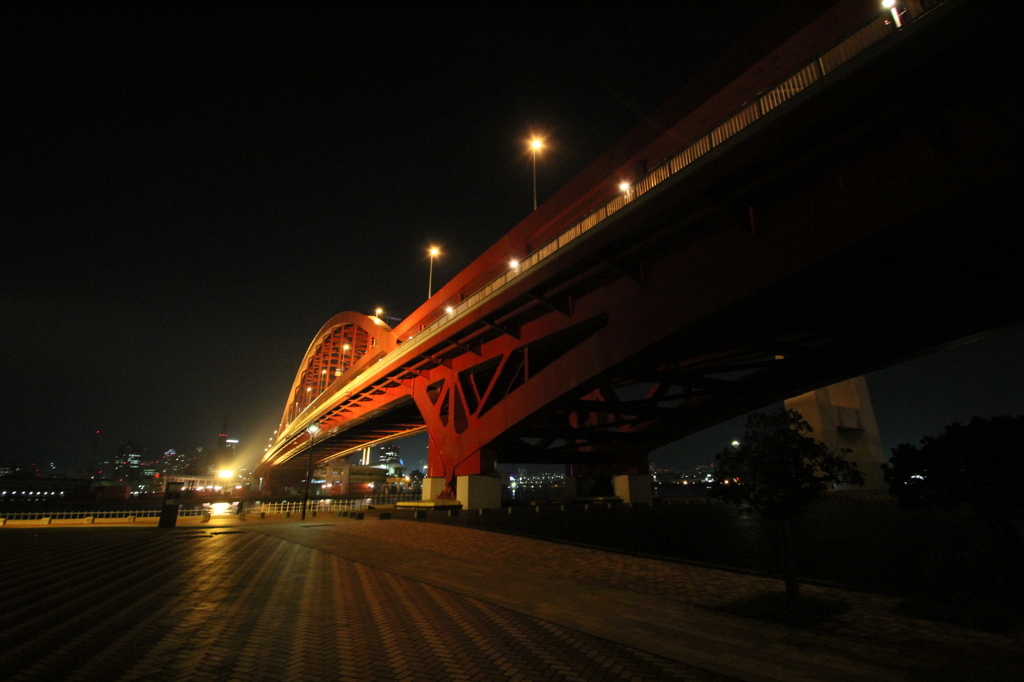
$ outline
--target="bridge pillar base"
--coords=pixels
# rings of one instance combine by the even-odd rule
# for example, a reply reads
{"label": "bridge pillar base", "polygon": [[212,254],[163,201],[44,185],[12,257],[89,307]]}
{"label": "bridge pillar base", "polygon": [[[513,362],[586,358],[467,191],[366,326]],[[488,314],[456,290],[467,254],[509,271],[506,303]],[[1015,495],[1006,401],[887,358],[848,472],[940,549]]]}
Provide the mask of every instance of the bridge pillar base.
{"label": "bridge pillar base", "polygon": [[446,482],[443,477],[425,477],[422,483],[422,500],[437,499],[445,488]]}
{"label": "bridge pillar base", "polygon": [[484,475],[457,476],[457,496],[465,510],[488,509],[499,509],[501,505],[501,482],[497,477]]}
{"label": "bridge pillar base", "polygon": [[642,474],[644,475],[616,475],[612,477],[612,481],[615,495],[621,498],[624,503],[630,503],[634,504],[639,503],[650,504],[652,501],[652,489],[650,475]]}
{"label": "bridge pillar base", "polygon": [[882,470],[886,460],[866,381],[863,375],[785,400],[785,408],[798,411],[813,429],[811,436],[835,449],[848,448],[853,451],[846,458],[856,463],[865,480],[865,490],[886,490]]}

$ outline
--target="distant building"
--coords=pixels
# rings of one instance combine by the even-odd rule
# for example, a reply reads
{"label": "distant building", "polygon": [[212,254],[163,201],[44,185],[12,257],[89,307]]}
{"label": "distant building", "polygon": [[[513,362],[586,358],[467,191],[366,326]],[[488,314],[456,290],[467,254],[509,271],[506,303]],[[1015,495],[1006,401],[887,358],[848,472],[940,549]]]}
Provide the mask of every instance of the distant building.
{"label": "distant building", "polygon": [[401,476],[405,469],[404,462],[401,458],[400,453],[400,446],[388,444],[382,447],[379,458],[379,463],[387,469],[388,476]]}
{"label": "distant building", "polygon": [[237,448],[239,441],[236,439],[229,438],[225,423],[225,428],[219,435],[216,444],[205,463],[205,472],[211,476],[215,476],[222,470],[231,469],[237,464]]}
{"label": "distant building", "polygon": [[113,479],[121,481],[140,481],[143,476],[143,463],[145,459],[146,449],[144,445],[131,441],[125,441],[120,446],[116,457],[113,463]]}

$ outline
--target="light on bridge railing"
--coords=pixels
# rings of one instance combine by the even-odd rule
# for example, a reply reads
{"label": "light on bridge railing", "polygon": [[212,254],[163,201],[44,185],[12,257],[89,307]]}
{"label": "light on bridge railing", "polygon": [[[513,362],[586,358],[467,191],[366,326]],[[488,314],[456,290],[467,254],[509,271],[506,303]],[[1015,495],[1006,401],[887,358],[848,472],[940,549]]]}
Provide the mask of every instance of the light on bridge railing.
{"label": "light on bridge railing", "polygon": [[630,185],[627,181],[622,181],[619,185],[619,189],[624,193],[629,193],[630,189]]}
{"label": "light on bridge railing", "polygon": [[519,263],[516,259],[511,259],[509,263],[511,269],[516,269],[519,267]]}
{"label": "light on bridge railing", "polygon": [[449,306],[445,308],[447,314],[450,314],[454,312],[454,308],[450,306]]}

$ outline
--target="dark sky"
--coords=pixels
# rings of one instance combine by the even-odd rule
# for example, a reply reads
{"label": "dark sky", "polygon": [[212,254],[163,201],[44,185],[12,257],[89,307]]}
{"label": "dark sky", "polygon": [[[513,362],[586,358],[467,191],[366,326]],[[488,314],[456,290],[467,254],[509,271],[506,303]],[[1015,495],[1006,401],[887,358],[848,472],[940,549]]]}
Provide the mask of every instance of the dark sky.
{"label": "dark sky", "polygon": [[[764,1],[713,3],[705,1],[581,10],[487,5],[460,12],[427,8],[367,10],[309,5],[271,8],[221,4],[134,3],[83,8],[31,4],[0,10],[0,42],[6,82],[0,92],[2,247],[0,254],[0,464],[51,460],[70,467],[85,462],[94,430],[102,431],[101,456],[110,455],[122,440],[143,441],[152,453],[211,444],[225,419],[253,461],[276,425],[298,364],[315,331],[337,311],[382,308],[402,318],[426,298],[427,245],[439,244],[445,254],[436,264],[435,283],[443,283],[526,216],[531,207],[530,164],[523,140],[535,130],[551,142],[538,163],[539,198],[549,196],[781,3]],[[972,414],[1021,413],[1022,333],[1017,331],[870,376],[884,441],[912,440]],[[685,440],[657,458],[660,465],[707,459],[736,424]]]}

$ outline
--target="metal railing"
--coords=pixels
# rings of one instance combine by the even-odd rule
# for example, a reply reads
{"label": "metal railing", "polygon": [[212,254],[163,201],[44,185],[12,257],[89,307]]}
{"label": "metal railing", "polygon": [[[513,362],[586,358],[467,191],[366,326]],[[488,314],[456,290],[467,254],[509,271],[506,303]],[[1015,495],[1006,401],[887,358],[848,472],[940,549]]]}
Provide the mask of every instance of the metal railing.
{"label": "metal railing", "polygon": [[[393,504],[400,501],[419,500],[421,495],[414,493],[407,494],[380,496],[350,500],[310,500],[307,506],[307,512],[334,513],[341,511],[360,511],[372,506],[377,506]],[[244,513],[249,514],[256,514],[260,513],[268,515],[300,514],[302,510],[302,502],[288,501],[286,502],[258,502],[245,504]]]}
{"label": "metal railing", "polygon": [[[26,520],[41,520],[47,518],[54,520],[82,520],[87,518],[102,519],[156,518],[160,516],[161,510],[155,510],[82,511],[28,512],[0,512],[0,519],[5,519],[9,521]],[[205,513],[203,509],[183,509],[179,511],[179,516],[199,516]]]}
{"label": "metal railing", "polygon": [[[53,521],[65,520],[106,519],[126,519],[160,518],[161,510],[84,511],[22,512],[0,512],[0,520],[13,521],[40,521],[47,518]],[[400,501],[419,500],[421,496],[415,492],[406,494],[386,495],[347,500],[310,500],[306,512],[332,513],[342,511],[359,511],[372,506],[390,505]],[[302,502],[289,501],[285,502],[246,502],[241,509],[244,514],[262,513],[268,515],[283,515],[287,513],[300,514],[302,509]],[[211,510],[204,508],[179,509],[178,517],[193,517],[211,514]],[[232,510],[229,515],[236,514]],[[219,515],[213,511],[213,516]]]}

